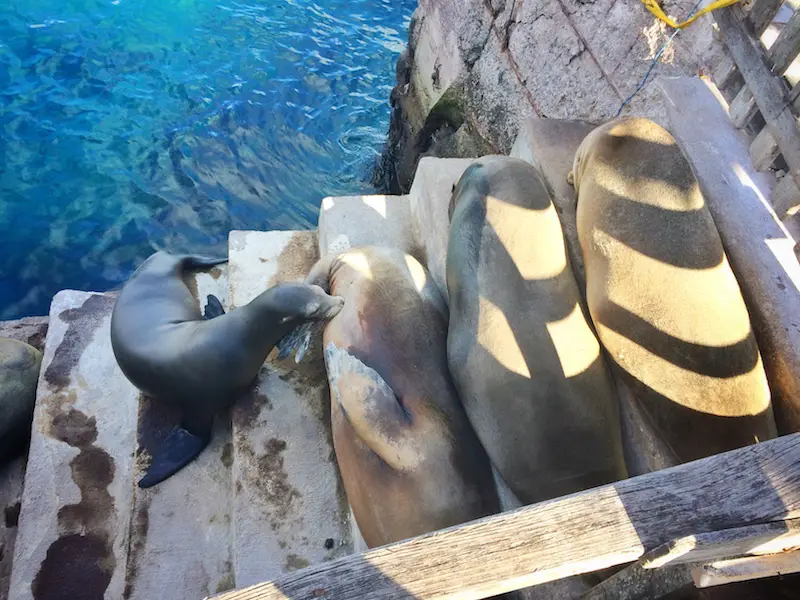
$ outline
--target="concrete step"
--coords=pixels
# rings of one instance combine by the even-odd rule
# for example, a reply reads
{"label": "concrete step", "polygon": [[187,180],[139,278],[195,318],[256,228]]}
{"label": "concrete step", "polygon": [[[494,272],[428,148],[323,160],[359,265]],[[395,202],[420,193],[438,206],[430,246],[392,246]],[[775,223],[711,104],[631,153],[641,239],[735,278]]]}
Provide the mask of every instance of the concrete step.
{"label": "concrete step", "polygon": [[362,196],[328,197],[321,202],[318,229],[318,243],[321,255],[340,252],[353,247],[372,245],[400,248],[411,254],[419,254],[412,226],[409,196],[366,195]]}
{"label": "concrete step", "polygon": [[[255,390],[233,407],[233,524],[234,536],[233,563],[237,588],[271,579],[281,574],[351,553],[353,549],[347,503],[339,475],[331,438],[328,387],[319,341],[317,339],[300,365],[295,364],[293,358],[281,362],[273,352],[260,372]],[[242,306],[266,289],[280,282],[302,280],[318,257],[316,232],[276,232],[232,231],[229,238],[229,283],[231,308]]]}
{"label": "concrete step", "polygon": [[[175,600],[196,599],[233,586],[230,564],[230,474],[224,421],[213,445],[194,463],[160,486],[144,492],[135,487],[144,459],[172,423],[139,394],[117,367],[111,348],[109,330],[114,295],[63,290],[53,300],[38,391],[9,594],[11,600],[70,598],[122,599],[163,597],[166,589]],[[200,295],[213,290],[225,302],[227,284],[222,270],[210,275],[201,275],[188,282]]]}
{"label": "concrete step", "polygon": [[421,159],[418,165],[409,195],[413,233],[422,251],[422,261],[427,267],[445,299],[448,298],[445,273],[446,255],[449,227],[449,219],[448,210],[453,188],[473,159],[445,159],[426,157]]}

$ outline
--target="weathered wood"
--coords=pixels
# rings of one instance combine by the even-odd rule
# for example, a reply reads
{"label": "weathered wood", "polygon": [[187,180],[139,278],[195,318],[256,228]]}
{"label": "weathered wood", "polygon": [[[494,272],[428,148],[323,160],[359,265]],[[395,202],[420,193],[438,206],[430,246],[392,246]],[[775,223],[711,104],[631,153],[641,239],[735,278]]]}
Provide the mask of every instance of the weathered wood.
{"label": "weathered wood", "polygon": [[693,585],[692,570],[696,565],[690,565],[684,564],[664,567],[656,570],[646,570],[639,561],[606,579],[582,596],[581,600],[640,600],[661,598],[675,591]]}
{"label": "weathered wood", "polygon": [[[772,73],[776,75],[783,75],[800,52],[800,11],[796,11],[791,17],[767,53],[768,60]],[[730,104],[730,112],[731,120],[738,129],[744,128],[757,111],[757,106],[751,91],[745,85]]]}
{"label": "weathered wood", "polygon": [[749,89],[745,86],[739,92],[730,104],[729,111],[732,123],[739,129],[744,128],[757,111],[757,106],[754,98]]}
{"label": "weathered wood", "polygon": [[298,571],[276,580],[218,596],[218,600],[347,599],[478,599],[639,559],[646,550],[687,535],[771,521],[800,517],[800,434],[794,434],[745,448],[491,517]]}
{"label": "weathered wood", "polygon": [[795,520],[773,522],[706,533],[684,537],[665,544],[648,553],[639,561],[644,569],[652,570],[668,565],[708,562],[749,555],[758,555],[778,553],[800,547],[800,521]]}
{"label": "weathered wood", "polygon": [[779,554],[726,560],[696,567],[692,572],[692,577],[696,587],[704,588],[757,579],[791,574],[800,572],[800,551]]}
{"label": "weathered wood", "polygon": [[788,90],[780,78],[774,76],[769,68],[761,51],[749,36],[744,26],[736,17],[735,6],[716,10],[713,14],[718,24],[728,48],[753,95],[760,110],[791,171],[792,176],[800,186],[800,134],[797,123],[788,102]]}
{"label": "weathered wood", "polygon": [[747,17],[756,38],[761,36],[773,20],[783,3],[783,0],[755,0],[754,4]]}
{"label": "weathered wood", "polygon": [[765,127],[756,137],[750,147],[750,156],[754,166],[758,170],[764,170],[770,167],[775,160],[780,155],[780,150],[768,127]]}
{"label": "weathered wood", "polygon": [[778,217],[782,220],[797,213],[800,209],[800,189],[795,182],[790,176],[786,175],[779,180],[776,186],[773,190],[770,199],[771,203]]}
{"label": "weathered wood", "polygon": [[738,71],[736,65],[731,56],[726,54],[714,69],[712,75],[713,80],[719,89],[725,89],[729,84]]}
{"label": "weathered wood", "polygon": [[783,75],[800,52],[800,10],[792,15],[775,41],[769,50],[769,57],[772,67],[772,72],[777,75]]}

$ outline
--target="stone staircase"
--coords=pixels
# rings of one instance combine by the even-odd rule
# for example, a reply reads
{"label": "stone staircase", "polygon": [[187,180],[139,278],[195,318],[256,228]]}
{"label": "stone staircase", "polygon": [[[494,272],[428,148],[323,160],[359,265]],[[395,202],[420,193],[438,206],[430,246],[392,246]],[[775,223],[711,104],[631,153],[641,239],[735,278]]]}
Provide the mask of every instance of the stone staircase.
{"label": "stone staircase", "polygon": [[[109,326],[114,294],[62,291],[54,298],[51,308],[8,598],[12,600],[147,600],[157,598],[196,600],[364,549],[347,504],[331,443],[327,381],[318,341],[300,365],[270,356],[261,371],[256,386],[218,419],[212,443],[194,463],[160,485],[144,491],[135,486],[149,457],[179,417],[139,394],[118,369],[110,347]],[[445,262],[450,191],[471,160],[423,158],[408,196],[347,196],[322,200],[318,231],[231,231],[228,266],[197,275],[187,282],[200,302],[212,292],[233,310],[280,281],[302,280],[319,255],[367,244],[396,246],[422,259],[446,297]],[[575,149],[591,127],[584,123],[538,120],[526,122],[511,154],[539,165],[559,212],[577,276],[584,278],[575,229],[574,196],[565,181]],[[663,465],[661,451],[623,399],[627,450],[643,471]],[[531,591],[529,598],[572,597],[586,588],[568,579],[555,594],[548,585]],[[505,510],[520,504],[497,477]],[[13,494],[0,490],[0,501],[11,501]]]}

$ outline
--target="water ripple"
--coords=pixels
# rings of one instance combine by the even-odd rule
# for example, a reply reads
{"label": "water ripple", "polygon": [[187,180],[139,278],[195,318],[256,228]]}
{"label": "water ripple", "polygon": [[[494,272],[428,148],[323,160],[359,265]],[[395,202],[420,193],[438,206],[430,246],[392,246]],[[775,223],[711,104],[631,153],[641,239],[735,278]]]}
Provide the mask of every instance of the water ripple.
{"label": "water ripple", "polygon": [[63,288],[105,290],[118,285],[156,247],[179,251],[224,252],[229,229],[291,229],[315,227],[319,201],[324,195],[372,192],[364,178],[384,140],[396,54],[402,49],[414,0],[255,1],[195,0],[6,0],[0,7],[0,254],[0,319],[46,313],[53,294]]}

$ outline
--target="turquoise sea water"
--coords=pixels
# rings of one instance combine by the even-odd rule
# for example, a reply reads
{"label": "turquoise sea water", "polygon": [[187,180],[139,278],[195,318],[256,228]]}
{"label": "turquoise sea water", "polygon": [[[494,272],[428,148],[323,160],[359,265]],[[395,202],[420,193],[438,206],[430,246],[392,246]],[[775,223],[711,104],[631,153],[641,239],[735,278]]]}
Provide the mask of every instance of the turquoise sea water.
{"label": "turquoise sea water", "polygon": [[139,262],[156,249],[214,254],[226,252],[227,232],[232,229],[304,229],[316,226],[318,203],[326,195],[372,191],[366,178],[385,139],[395,58],[404,46],[414,0],[5,0],[0,3],[0,320],[47,312],[52,295],[61,289],[107,290],[123,282]]}

